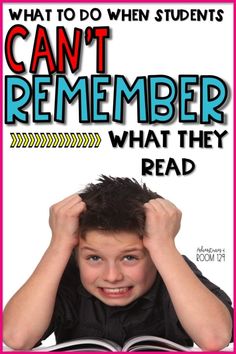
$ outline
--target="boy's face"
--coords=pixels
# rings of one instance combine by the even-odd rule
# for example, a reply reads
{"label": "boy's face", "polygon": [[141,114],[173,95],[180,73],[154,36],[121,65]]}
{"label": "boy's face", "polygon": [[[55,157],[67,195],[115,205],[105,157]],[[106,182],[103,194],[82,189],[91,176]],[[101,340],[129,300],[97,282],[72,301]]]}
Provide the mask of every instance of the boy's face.
{"label": "boy's face", "polygon": [[106,232],[100,231],[91,231],[87,232],[85,239],[81,239],[78,248],[77,259],[80,271],[81,280],[83,285],[87,291],[99,299],[104,303],[110,306],[124,306],[132,302],[147,292],[153,284],[156,277],[157,272],[148,252],[144,247],[142,241],[137,234],[126,232],[112,233]]}

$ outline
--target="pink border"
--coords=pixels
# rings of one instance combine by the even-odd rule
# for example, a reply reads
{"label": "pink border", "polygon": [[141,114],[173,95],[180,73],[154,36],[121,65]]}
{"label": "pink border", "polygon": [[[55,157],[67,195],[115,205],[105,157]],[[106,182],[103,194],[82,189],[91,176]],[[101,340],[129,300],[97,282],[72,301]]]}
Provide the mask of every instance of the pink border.
{"label": "pink border", "polygon": [[[223,0],[225,1],[219,0],[214,0],[216,1],[210,0],[207,1],[203,0],[195,0],[197,1],[191,0],[184,0],[180,1],[176,0],[167,1],[151,0],[146,1],[142,0],[135,0],[137,1],[131,0],[130,1],[124,0],[118,0],[120,1],[114,0],[98,0],[90,1],[70,0],[69,3],[233,3],[236,1],[232,0]],[[26,0],[22,1],[18,0],[14,0],[10,1],[6,0],[1,0],[1,3],[65,3],[65,1],[63,0],[49,0],[51,1],[45,0],[36,1]]]}
{"label": "pink border", "polygon": [[[153,0],[146,1],[142,0],[129,0],[131,1],[123,0],[118,1],[116,0],[100,0],[90,1],[70,0],[69,3],[166,3],[230,3],[234,3],[234,25],[233,46],[234,64],[235,62],[235,43],[236,23],[235,19],[236,15],[236,8],[235,4],[236,0],[214,0],[216,1],[210,0],[207,1],[203,0],[184,0],[180,1],[176,0],[167,1]],[[0,111],[1,109],[0,118],[1,125],[0,128],[0,227],[1,237],[3,234],[3,131],[2,127],[3,117],[3,94],[0,97]],[[3,43],[3,30],[2,26],[3,22],[3,3],[63,3],[66,1],[64,0],[42,0],[38,1],[24,0],[23,1],[17,0],[10,1],[6,0],[0,0],[0,19],[1,23],[0,28],[0,37],[2,45]],[[3,55],[2,46],[0,46],[0,88],[3,89],[3,65],[2,61]],[[236,78],[235,63],[234,65],[233,71],[234,79],[233,89],[234,91],[234,102],[233,100],[234,108],[234,119],[236,116],[236,95],[235,88]],[[236,168],[235,165],[236,143],[234,139],[234,155],[233,159],[234,171],[234,179],[235,177]],[[0,283],[1,295],[2,295],[2,270],[0,273]],[[234,282],[234,305],[236,302],[235,287],[236,287]],[[1,255],[3,255],[2,249],[3,244],[0,241],[0,247]],[[1,258],[1,265],[0,263],[1,271],[3,268],[3,256]],[[233,207],[234,213],[234,221],[236,216],[235,203]],[[236,124],[234,124],[234,138],[236,135]],[[234,187],[234,202],[236,199],[236,191]],[[234,222],[234,235],[236,230],[236,222]],[[236,250],[236,242],[234,242],[234,255]],[[2,344],[2,330],[0,332],[0,339]],[[2,296],[0,297],[0,303],[2,309]],[[236,330],[234,327],[234,337],[235,339]],[[234,268],[235,270],[236,263],[234,258]],[[0,328],[2,329],[2,322],[0,322]]]}
{"label": "pink border", "polygon": [[[2,256],[0,266],[1,266],[0,277],[0,288],[1,290],[0,295],[1,293],[0,298],[1,308],[3,307],[2,302],[2,293],[3,295],[2,288],[2,277],[3,271],[2,273],[3,265],[3,253],[2,249],[3,244],[2,240],[3,240],[3,190],[3,123],[2,125],[3,119],[2,115],[3,113],[3,96],[1,93],[0,98],[0,234],[1,232],[0,251]],[[2,44],[0,47],[0,88],[2,92],[3,84],[3,65],[2,60],[3,56],[2,49]],[[3,31],[2,26],[3,20],[2,22],[3,16],[2,4],[1,2],[0,11],[0,19],[1,23],[0,30],[0,39],[1,45],[3,42]],[[2,338],[2,329],[1,331],[0,337],[1,343],[3,343]],[[2,321],[0,321],[0,327],[2,328]]]}

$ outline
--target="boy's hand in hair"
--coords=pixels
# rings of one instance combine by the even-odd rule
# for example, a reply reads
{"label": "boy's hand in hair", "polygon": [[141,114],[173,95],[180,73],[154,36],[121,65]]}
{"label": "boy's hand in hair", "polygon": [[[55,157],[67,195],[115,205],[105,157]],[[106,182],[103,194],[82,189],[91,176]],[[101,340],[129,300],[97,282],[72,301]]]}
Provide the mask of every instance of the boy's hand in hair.
{"label": "boy's hand in hair", "polygon": [[50,225],[52,232],[52,239],[51,244],[59,246],[66,247],[72,250],[76,246],[78,245],[79,239],[79,217],[82,212],[86,210],[86,205],[78,194],[74,194],[55,204],[50,208],[49,226]]}
{"label": "boy's hand in hair", "polygon": [[143,241],[145,247],[150,251],[160,251],[166,248],[174,246],[174,239],[178,232],[180,228],[181,216],[181,212],[174,204],[167,200],[160,198],[156,198],[158,199],[153,199],[148,202],[144,204],[145,216],[146,216],[145,229]]}

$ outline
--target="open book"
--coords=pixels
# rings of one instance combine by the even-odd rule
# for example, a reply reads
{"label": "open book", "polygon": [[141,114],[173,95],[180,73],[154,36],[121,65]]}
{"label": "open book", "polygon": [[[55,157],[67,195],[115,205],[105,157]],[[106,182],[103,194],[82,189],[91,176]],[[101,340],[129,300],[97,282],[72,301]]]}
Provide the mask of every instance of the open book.
{"label": "open book", "polygon": [[121,347],[116,343],[112,341],[106,339],[94,338],[82,338],[75,340],[73,340],[52,346],[46,347],[41,346],[33,349],[33,351],[72,351],[104,351],[108,351],[115,352],[120,351],[124,352],[147,351],[164,351],[168,352],[175,351],[184,351],[186,352],[191,351],[191,348],[183,346],[166,339],[158,337],[152,336],[138,336],[140,337],[135,337],[126,341],[123,347]]}

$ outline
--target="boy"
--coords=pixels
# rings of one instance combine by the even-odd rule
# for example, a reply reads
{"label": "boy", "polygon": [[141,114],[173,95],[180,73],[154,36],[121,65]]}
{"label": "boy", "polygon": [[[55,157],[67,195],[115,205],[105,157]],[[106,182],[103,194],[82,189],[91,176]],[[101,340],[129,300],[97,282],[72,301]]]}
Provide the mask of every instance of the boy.
{"label": "boy", "polygon": [[127,178],[114,178],[102,176],[97,184],[90,184],[80,195],[74,194],[51,207],[49,223],[52,231],[51,242],[35,271],[26,283],[13,297],[6,306],[4,313],[4,340],[7,345],[16,349],[29,349],[38,344],[51,333],[55,332],[57,343],[81,337],[102,337],[113,340],[121,344],[130,337],[146,334],[164,337],[190,347],[195,342],[201,349],[209,351],[220,350],[229,344],[232,335],[231,302],[225,293],[205,278],[197,268],[186,257],[182,257],[176,248],[174,239],[180,229],[181,213],[174,205],[135,181]]}

